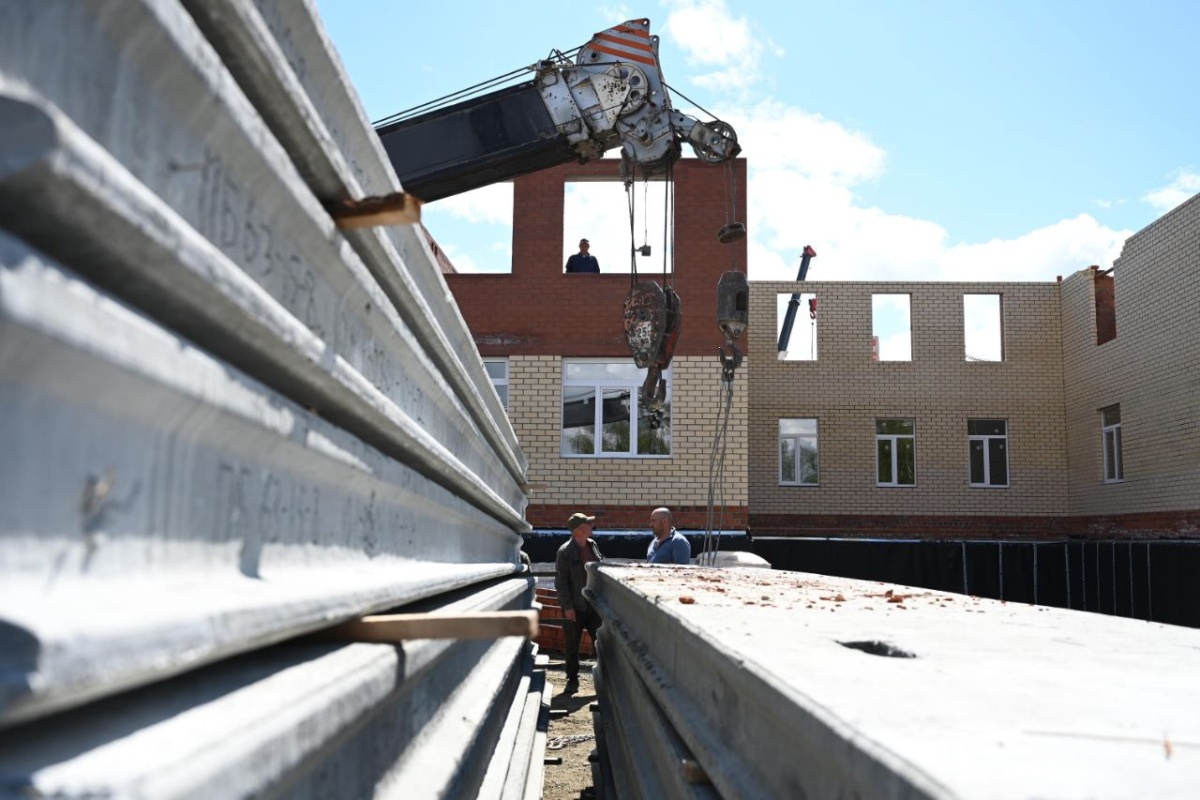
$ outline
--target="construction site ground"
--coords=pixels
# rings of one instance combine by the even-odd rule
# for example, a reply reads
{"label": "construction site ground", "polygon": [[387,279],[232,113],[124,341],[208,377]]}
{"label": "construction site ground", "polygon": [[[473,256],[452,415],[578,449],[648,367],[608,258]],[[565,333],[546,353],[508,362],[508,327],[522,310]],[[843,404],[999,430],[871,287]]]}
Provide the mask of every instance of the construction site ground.
{"label": "construction site ground", "polygon": [[[547,741],[544,789],[544,800],[576,800],[581,797],[590,797],[593,784],[589,756],[596,747],[591,707],[597,700],[591,670],[595,662],[585,659],[581,661],[578,691],[573,694],[564,694],[566,679],[562,653],[548,652],[547,680],[554,685]],[[561,759],[561,763],[552,763],[554,759]]]}

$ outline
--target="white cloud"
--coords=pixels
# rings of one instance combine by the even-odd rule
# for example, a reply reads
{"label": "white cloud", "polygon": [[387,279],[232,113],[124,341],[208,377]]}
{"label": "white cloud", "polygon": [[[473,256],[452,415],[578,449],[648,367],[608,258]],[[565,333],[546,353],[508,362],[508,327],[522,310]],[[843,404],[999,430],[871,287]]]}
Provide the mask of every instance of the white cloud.
{"label": "white cloud", "polygon": [[[952,243],[948,231],[936,222],[865,205],[858,191],[887,171],[888,154],[864,133],[817,114],[770,100],[745,107],[712,108],[735,128],[748,160],[748,268],[752,280],[795,280],[801,249],[809,243],[820,253],[810,267],[810,280],[957,280],[1050,281],[1091,265],[1110,266],[1131,231],[1110,229],[1085,212],[1015,237],[978,243]],[[619,183],[568,185],[563,258],[573,252],[580,235],[588,235],[604,272],[628,272],[630,228],[624,190]],[[669,16],[673,41],[685,42],[697,61],[709,65],[757,59],[762,52],[747,21],[731,17],[725,4],[716,0],[685,0],[674,5]],[[427,205],[430,229],[437,214],[479,225],[509,225],[512,212],[512,184],[501,183]],[[638,272],[661,273],[663,252],[661,212],[651,211],[648,238],[641,211],[634,227],[634,245],[652,244],[653,257],[637,257]],[[1167,187],[1147,195],[1143,200],[1170,208],[1200,190],[1200,174],[1183,171]],[[496,260],[492,253],[451,254],[461,271]],[[638,204],[646,199],[638,187]]]}
{"label": "white cloud", "polygon": [[505,181],[432,202],[422,208],[423,215],[433,214],[434,218],[442,214],[474,223],[484,223],[510,225],[513,211],[513,183]]}
{"label": "white cloud", "polygon": [[613,25],[622,23],[629,20],[641,18],[635,12],[631,11],[629,7],[623,4],[617,5],[601,5],[599,9],[602,16],[610,20]]}
{"label": "white cloud", "polygon": [[1176,173],[1171,183],[1166,186],[1148,193],[1141,198],[1158,212],[1165,213],[1177,207],[1195,195],[1200,192],[1200,174],[1184,169]]}
{"label": "white cloud", "polygon": [[1101,224],[1087,213],[1046,226],[1014,239],[1004,240],[995,239],[985,243],[956,245],[939,254],[936,271],[930,279],[970,281],[978,280],[1029,281],[1050,281],[1057,275],[1066,275],[1093,265],[1108,267],[1119,254],[1124,242],[1133,232],[1128,230],[1113,230]]}
{"label": "white cloud", "polygon": [[884,174],[888,155],[865,135],[819,115],[770,101],[745,109],[721,109],[721,116],[733,125],[748,156],[749,275],[753,280],[795,280],[802,248],[810,243],[819,254],[810,267],[810,280],[1018,280],[1047,281],[1094,264],[1109,265],[1131,232],[1108,229],[1087,213],[1040,228],[1014,239],[972,244],[951,244],[947,230],[937,223],[863,205],[856,192],[860,186]]}
{"label": "white cloud", "polygon": [[763,53],[782,54],[782,50],[760,31],[755,30],[746,16],[734,18],[724,0],[680,0],[672,5],[662,32],[683,50],[689,63],[712,71],[692,75],[692,82],[704,88],[728,91],[742,90],[758,82],[762,78],[761,64]]}
{"label": "white cloud", "polygon": [[794,170],[809,178],[826,179],[846,185],[878,177],[884,170],[886,154],[864,134],[847,128],[818,114],[810,113],[773,101],[765,101],[749,108],[739,109],[720,109],[720,116],[734,127],[752,169],[760,173],[778,170]]}
{"label": "white cloud", "polygon": [[466,252],[461,248],[454,245],[441,246],[440,242],[438,243],[446,257],[459,273],[476,273],[490,271],[482,268],[475,260],[470,253]]}

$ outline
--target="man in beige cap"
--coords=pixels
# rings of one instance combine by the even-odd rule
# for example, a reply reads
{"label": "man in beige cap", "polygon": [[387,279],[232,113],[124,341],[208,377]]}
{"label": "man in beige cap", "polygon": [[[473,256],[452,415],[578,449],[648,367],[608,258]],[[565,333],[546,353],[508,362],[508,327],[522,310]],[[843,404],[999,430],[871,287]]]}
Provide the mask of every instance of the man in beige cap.
{"label": "man in beige cap", "polygon": [[558,549],[556,556],[555,586],[560,606],[564,612],[564,635],[565,667],[567,679],[565,693],[573,693],[578,690],[579,648],[582,631],[586,628],[595,643],[601,618],[583,596],[583,589],[587,581],[586,563],[604,560],[597,545],[591,537],[595,517],[577,511],[566,523],[572,537]]}

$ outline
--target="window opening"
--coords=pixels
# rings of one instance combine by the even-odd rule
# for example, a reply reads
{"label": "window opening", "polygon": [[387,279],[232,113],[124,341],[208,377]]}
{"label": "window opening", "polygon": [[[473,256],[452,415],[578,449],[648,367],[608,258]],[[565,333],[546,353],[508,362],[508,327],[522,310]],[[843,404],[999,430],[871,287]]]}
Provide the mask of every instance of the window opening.
{"label": "window opening", "polygon": [[968,420],[968,438],[970,485],[978,487],[1003,487],[1008,485],[1007,436],[1006,420],[999,419]]}
{"label": "window opening", "polygon": [[912,361],[910,294],[873,294],[872,299],[872,322],[873,326],[872,347],[872,360],[883,361]]}
{"label": "window opening", "polygon": [[818,421],[814,419],[779,419],[779,484],[784,485],[796,485],[813,486],[819,483]]}
{"label": "window opening", "polygon": [[793,326],[785,342],[783,338],[783,330],[789,306],[793,297],[792,293],[782,293],[777,295],[777,314],[776,337],[782,347],[778,351],[778,360],[799,361],[817,361],[817,335],[818,303],[816,293],[798,293],[798,312],[794,315]]}
{"label": "window opening", "polygon": [[968,362],[998,362],[1003,360],[1002,304],[1000,294],[963,294],[963,300],[965,357]]}
{"label": "window opening", "polygon": [[601,274],[627,274],[631,272],[631,260],[636,258],[638,269],[653,272],[661,267],[664,251],[669,262],[671,255],[671,242],[662,238],[661,230],[665,212],[666,183],[661,180],[648,180],[637,188],[639,206],[634,230],[643,237],[640,242],[632,243],[628,203],[625,186],[620,179],[596,179],[565,182],[562,239],[563,253],[561,267],[564,271],[567,260],[579,251],[579,241],[588,238],[590,254],[598,260]]}
{"label": "window opening", "polygon": [[877,486],[908,486],[915,485],[915,425],[912,419],[881,419],[876,421],[877,475]]}

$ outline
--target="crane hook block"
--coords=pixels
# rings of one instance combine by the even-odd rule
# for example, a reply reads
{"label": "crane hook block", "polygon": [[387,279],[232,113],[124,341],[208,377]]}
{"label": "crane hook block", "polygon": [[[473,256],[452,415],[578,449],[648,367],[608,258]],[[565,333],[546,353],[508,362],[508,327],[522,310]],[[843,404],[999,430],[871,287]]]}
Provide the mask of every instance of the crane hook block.
{"label": "crane hook block", "polygon": [[748,324],[748,283],[745,273],[737,271],[728,271],[721,276],[717,288],[717,320],[719,329],[731,340],[741,336]]}
{"label": "crane hook block", "polygon": [[719,243],[726,244],[740,240],[746,236],[746,229],[744,224],[740,222],[731,222],[721,227],[718,232]]}
{"label": "crane hook block", "polygon": [[658,356],[667,327],[667,304],[664,292],[658,284],[652,281],[646,281],[636,285],[631,289],[624,302],[624,326],[626,337],[635,365],[640,369],[646,368],[652,364]]}

